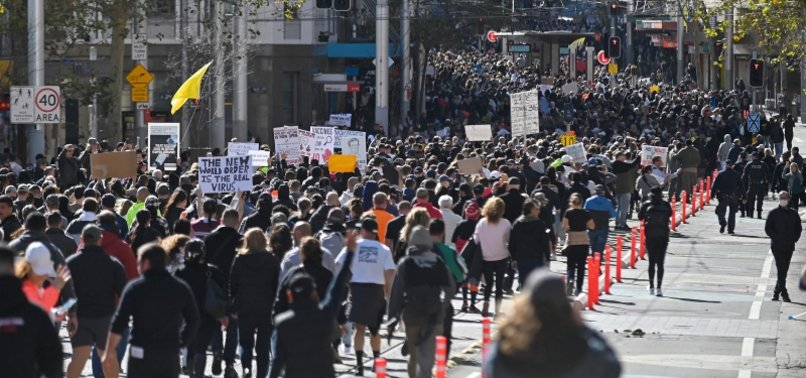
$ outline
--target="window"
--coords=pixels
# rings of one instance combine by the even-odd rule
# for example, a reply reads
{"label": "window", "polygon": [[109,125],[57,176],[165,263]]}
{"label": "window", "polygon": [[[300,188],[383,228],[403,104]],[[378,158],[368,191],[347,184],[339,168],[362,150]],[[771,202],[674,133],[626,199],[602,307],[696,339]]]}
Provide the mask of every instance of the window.
{"label": "window", "polygon": [[300,16],[299,11],[299,5],[291,4],[287,2],[284,2],[283,7],[283,19],[284,21],[283,38],[287,40],[301,40],[301,23],[299,19]]}
{"label": "window", "polygon": [[282,106],[283,120],[285,125],[294,125],[298,124],[297,103],[298,81],[299,77],[299,72],[283,72],[282,89]]}
{"label": "window", "polygon": [[175,12],[176,0],[147,0],[148,2],[147,13],[148,11],[148,16],[152,17],[171,18],[175,17]]}

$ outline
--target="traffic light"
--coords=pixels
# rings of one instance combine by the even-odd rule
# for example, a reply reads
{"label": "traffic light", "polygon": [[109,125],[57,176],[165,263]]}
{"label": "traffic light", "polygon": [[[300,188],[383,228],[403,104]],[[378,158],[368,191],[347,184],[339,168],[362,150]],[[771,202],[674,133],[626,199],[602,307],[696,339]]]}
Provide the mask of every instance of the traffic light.
{"label": "traffic light", "polygon": [[750,62],[749,85],[751,87],[758,88],[763,86],[764,78],[764,61],[759,59],[751,59]]}
{"label": "traffic light", "polygon": [[617,1],[611,1],[608,6],[609,6],[609,12],[611,16],[613,16],[618,15],[620,8],[619,2]]}
{"label": "traffic light", "polygon": [[347,11],[351,10],[352,0],[334,0],[334,10],[339,11]]}
{"label": "traffic light", "polygon": [[316,8],[323,9],[328,9],[332,8],[332,0],[316,0]]}
{"label": "traffic light", "polygon": [[621,51],[621,41],[620,37],[613,36],[609,38],[608,45],[608,56],[611,58],[619,58]]}

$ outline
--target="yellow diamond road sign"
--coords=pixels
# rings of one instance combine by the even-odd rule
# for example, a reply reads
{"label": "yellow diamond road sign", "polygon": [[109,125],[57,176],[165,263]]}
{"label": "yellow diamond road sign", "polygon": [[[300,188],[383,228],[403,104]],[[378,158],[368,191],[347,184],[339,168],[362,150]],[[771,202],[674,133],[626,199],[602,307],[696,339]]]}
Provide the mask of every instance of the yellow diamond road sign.
{"label": "yellow diamond road sign", "polygon": [[153,79],[153,75],[141,64],[137,64],[128,74],[125,79],[133,86],[144,85],[148,85]]}

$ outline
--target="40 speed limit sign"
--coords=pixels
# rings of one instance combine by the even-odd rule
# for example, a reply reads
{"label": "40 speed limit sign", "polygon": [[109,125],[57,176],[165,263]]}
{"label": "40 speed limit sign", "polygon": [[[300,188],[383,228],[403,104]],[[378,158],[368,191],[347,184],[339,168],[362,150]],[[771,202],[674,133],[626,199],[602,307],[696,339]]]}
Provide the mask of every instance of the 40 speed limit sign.
{"label": "40 speed limit sign", "polygon": [[60,123],[61,105],[60,90],[60,86],[42,86],[36,88],[34,99],[35,113],[35,119],[34,123],[40,124],[55,123]]}

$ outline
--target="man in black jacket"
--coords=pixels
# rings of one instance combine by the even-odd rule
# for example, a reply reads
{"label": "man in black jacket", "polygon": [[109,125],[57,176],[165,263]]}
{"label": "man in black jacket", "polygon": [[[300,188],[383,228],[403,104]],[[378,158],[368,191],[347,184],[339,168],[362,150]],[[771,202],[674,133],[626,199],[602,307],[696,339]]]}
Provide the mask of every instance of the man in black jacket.
{"label": "man in black jacket", "polygon": [[0,371],[3,376],[14,377],[37,377],[44,376],[48,378],[63,377],[62,367],[63,359],[62,348],[57,331],[53,326],[52,320],[40,307],[29,302],[22,290],[22,282],[14,276],[14,268],[15,252],[5,247],[0,247],[0,321],[3,325],[2,337],[0,337]]}
{"label": "man in black jacket", "polygon": [[179,351],[181,347],[190,345],[196,334],[199,322],[199,316],[196,303],[191,290],[186,283],[168,273],[165,267],[167,254],[163,248],[152,242],[138,249],[138,264],[141,276],[131,282],[123,293],[117,311],[114,315],[108,337],[109,341],[106,350],[112,352],[104,354],[103,361],[106,378],[118,377],[119,363],[115,352],[121,339],[122,333],[131,319],[132,323],[127,375],[133,377],[179,377]]}
{"label": "man in black jacket", "polygon": [[[650,196],[650,200],[642,205],[638,215],[639,219],[645,221],[646,233],[646,247],[649,258],[649,291],[651,295],[663,296],[662,291],[662,284],[664,272],[664,262],[669,240],[669,221],[671,214],[671,207],[669,203],[663,200],[662,192],[661,188],[657,187],[652,189]],[[656,269],[657,267],[657,287],[654,281]]]}
{"label": "man in black jacket", "polygon": [[786,286],[786,279],[792,256],[794,252],[795,244],[800,238],[802,230],[801,220],[797,210],[788,208],[788,203],[791,195],[786,191],[779,192],[779,206],[769,212],[765,225],[765,231],[771,240],[771,251],[774,257],[778,274],[773,296],[772,300],[777,301],[781,296],[784,302],[791,302]]}
{"label": "man in black jacket", "polygon": [[[734,234],[735,222],[735,218],[738,207],[739,196],[743,191],[743,183],[739,174],[734,168],[734,161],[729,159],[726,163],[726,168],[718,174],[711,189],[712,198],[717,198],[719,202],[715,211],[720,223],[720,233],[724,233],[726,226],[729,234]],[[727,222],[725,219],[726,208],[729,212]]]}
{"label": "man in black jacket", "polygon": [[78,177],[81,166],[75,155],[76,145],[69,144],[64,146],[57,158],[58,178],[59,187],[64,189],[72,187],[79,183]]}
{"label": "man in black jacket", "polygon": [[257,204],[258,209],[252,214],[244,218],[241,223],[238,231],[242,234],[247,230],[254,227],[257,227],[263,230],[267,230],[269,228],[270,224],[272,205],[272,196],[267,193],[263,193],[258,197]]}
{"label": "man in black jacket", "polygon": [[[92,345],[95,345],[99,355],[103,355],[107,341],[106,337],[115,311],[116,299],[119,298],[127,281],[125,270],[119,261],[105,253],[100,246],[103,231],[95,225],[87,225],[81,232],[82,249],[66,260],[72,275],[78,301],[77,310],[78,320],[77,324],[71,322],[69,328],[73,350],[71,362],[68,367],[68,378],[79,377],[90,354]],[[112,373],[107,369],[104,376],[108,376]]]}
{"label": "man in black jacket", "polygon": [[4,242],[10,242],[12,239],[12,234],[22,227],[19,220],[15,214],[15,210],[12,198],[4,195],[0,196],[0,225],[2,228]]}
{"label": "man in black jacket", "polygon": [[516,177],[511,177],[508,181],[508,192],[500,197],[505,202],[505,212],[504,217],[511,223],[515,221],[521,214],[524,202],[526,198],[522,195],[520,190],[521,180]]}

